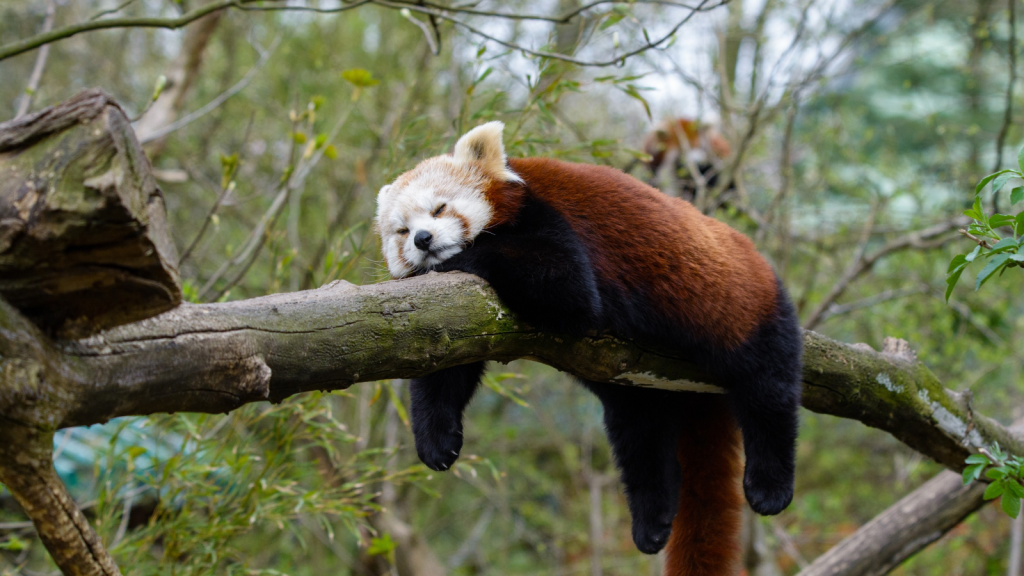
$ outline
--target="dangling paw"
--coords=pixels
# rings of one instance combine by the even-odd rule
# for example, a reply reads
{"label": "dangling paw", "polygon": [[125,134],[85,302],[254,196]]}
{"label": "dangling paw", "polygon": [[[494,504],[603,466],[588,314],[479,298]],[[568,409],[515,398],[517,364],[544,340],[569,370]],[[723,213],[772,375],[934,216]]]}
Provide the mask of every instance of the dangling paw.
{"label": "dangling paw", "polygon": [[461,451],[463,442],[461,426],[449,427],[449,432],[420,432],[415,434],[415,443],[419,459],[428,467],[437,471],[446,471],[453,465],[458,458]]}
{"label": "dangling paw", "polygon": [[632,535],[637,548],[645,554],[656,554],[665,546],[668,541],[676,511],[678,501],[660,491],[653,491],[649,493],[638,494],[634,492],[630,496],[630,508],[632,519]]}
{"label": "dangling paw", "polygon": [[646,554],[656,554],[664,548],[668,541],[672,526],[671,518],[668,521],[642,522],[633,521],[632,530],[633,540],[639,551]]}
{"label": "dangling paw", "polygon": [[794,486],[793,475],[774,470],[769,466],[765,466],[755,459],[747,461],[743,484],[745,496],[751,508],[760,515],[774,515],[780,513],[791,503],[794,492]]}

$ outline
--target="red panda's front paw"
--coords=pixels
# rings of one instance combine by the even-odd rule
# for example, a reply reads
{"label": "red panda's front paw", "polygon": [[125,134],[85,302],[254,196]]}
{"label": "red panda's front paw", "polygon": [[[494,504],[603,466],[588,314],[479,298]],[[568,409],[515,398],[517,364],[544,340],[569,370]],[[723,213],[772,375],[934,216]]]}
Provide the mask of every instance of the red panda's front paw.
{"label": "red panda's front paw", "polygon": [[453,465],[458,458],[462,448],[462,431],[457,429],[452,431],[442,433],[416,434],[415,439],[417,453],[421,461],[428,467],[436,471],[446,471]]}

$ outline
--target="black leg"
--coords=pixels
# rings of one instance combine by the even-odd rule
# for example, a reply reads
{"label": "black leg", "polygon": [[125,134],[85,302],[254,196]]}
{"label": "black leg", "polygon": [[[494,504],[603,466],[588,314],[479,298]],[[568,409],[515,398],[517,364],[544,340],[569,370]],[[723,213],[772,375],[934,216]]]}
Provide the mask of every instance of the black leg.
{"label": "black leg", "polygon": [[673,397],[676,393],[611,384],[583,382],[586,387],[596,394],[603,404],[605,427],[624,484],[632,519],[632,532],[634,541],[640,551],[649,554],[658,553],[667,543],[677,509],[681,483],[681,472],[676,457],[677,427],[672,418],[679,400]]}
{"label": "black leg", "polygon": [[423,463],[432,469],[439,471],[448,470],[458,457],[463,443],[462,415],[477,387],[484,370],[484,362],[479,362],[445,369],[421,378],[413,379],[410,385],[412,425],[418,456]]}
{"label": "black leg", "polygon": [[761,515],[774,515],[785,509],[793,499],[796,441],[798,429],[798,410],[800,402],[799,380],[792,382],[780,380],[778,375],[769,374],[739,382],[729,391],[735,414],[742,433],[746,460],[743,485],[746,498],[752,509]]}

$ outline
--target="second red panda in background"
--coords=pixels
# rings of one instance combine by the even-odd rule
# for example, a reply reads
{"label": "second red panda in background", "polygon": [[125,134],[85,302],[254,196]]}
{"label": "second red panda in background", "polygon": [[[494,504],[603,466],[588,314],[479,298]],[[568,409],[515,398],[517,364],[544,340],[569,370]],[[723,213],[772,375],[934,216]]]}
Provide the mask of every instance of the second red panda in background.
{"label": "second red panda in background", "polygon": [[[388,266],[394,278],[450,269],[473,273],[488,281],[508,307],[530,324],[549,331],[580,335],[595,330],[657,345],[716,374],[727,385],[728,395],[686,393],[582,381],[602,401],[606,429],[628,498],[634,542],[642,552],[654,554],[667,545],[667,576],[726,576],[737,568],[742,500],[738,478],[751,508],[762,514],[777,514],[792,500],[800,390],[801,338],[793,307],[773,271],[745,236],[692,207],[612,168],[540,158],[505,159],[500,121],[473,128],[458,141],[453,154],[427,159],[380,190],[376,222]],[[411,382],[413,429],[418,456],[431,469],[446,470],[455,462],[462,447],[462,413],[477,387],[485,365],[481,362],[442,370]],[[740,430],[747,463],[741,467]]]}
{"label": "second red panda in background", "polygon": [[696,168],[708,188],[714,188],[718,182],[718,177],[725,161],[731,153],[731,148],[728,142],[716,128],[712,125],[688,118],[679,117],[667,119],[648,132],[643,141],[643,150],[650,158],[645,163],[655,180],[664,165],[675,171],[670,188],[680,188],[676,194],[683,199],[692,200],[697,192],[696,177],[690,173],[691,166]]}

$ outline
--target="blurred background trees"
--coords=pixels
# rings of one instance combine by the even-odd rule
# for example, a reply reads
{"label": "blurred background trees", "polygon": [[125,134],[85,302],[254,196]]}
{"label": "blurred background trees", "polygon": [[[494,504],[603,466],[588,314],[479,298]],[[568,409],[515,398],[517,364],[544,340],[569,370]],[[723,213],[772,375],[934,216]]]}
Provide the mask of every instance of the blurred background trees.
{"label": "blurred background trees", "polygon": [[[130,27],[88,32],[54,43],[43,60],[37,50],[0,61],[0,119],[60,101],[86,87],[102,87],[123,103],[150,155],[168,205],[188,299],[227,300],[315,287],[336,279],[366,284],[387,279],[371,224],[377,188],[422,158],[448,151],[461,132],[488,119],[504,120],[509,154],[552,156],[625,168],[677,195],[690,185],[697,205],[752,236],[788,285],[806,326],[843,341],[880,345],[885,336],[905,338],[948,387],[973,391],[977,408],[1006,422],[1024,416],[1020,361],[1014,347],[1024,331],[1024,314],[1008,280],[975,293],[966,281],[944,302],[948,263],[975,245],[957,233],[981,176],[1016,164],[1020,97],[1014,88],[1017,45],[1012,6],[1003,0],[758,0],[704,3],[696,12],[676,2],[596,4],[561,24],[551,21],[590,5],[574,0],[480,3],[470,12],[441,12],[431,3],[361,5],[301,0],[216,12],[178,30]],[[629,517],[601,426],[598,403],[554,370],[526,362],[495,368],[467,415],[467,454],[450,474],[431,474],[415,460],[402,381],[245,408],[227,416],[173,415],[58,433],[58,466],[125,572],[143,574],[657,574],[660,560],[637,553],[629,537]],[[752,574],[791,574],[941,469],[885,434],[855,422],[803,413],[796,498],[789,510],[774,519],[751,519]],[[1000,574],[1008,572],[1011,521],[989,506],[897,570],[903,574]],[[204,2],[11,0],[0,6],[0,45],[94,18],[181,15]],[[714,181],[693,177],[693,162],[667,163],[656,175],[648,167],[643,138],[663,120],[678,116],[717,126],[732,151],[716,161]],[[0,574],[52,574],[54,567],[11,501],[0,488]],[[1011,186],[982,200],[1009,209]],[[661,39],[688,18],[669,40],[624,60],[620,56]],[[493,13],[540,15],[549,19],[509,19]]]}

